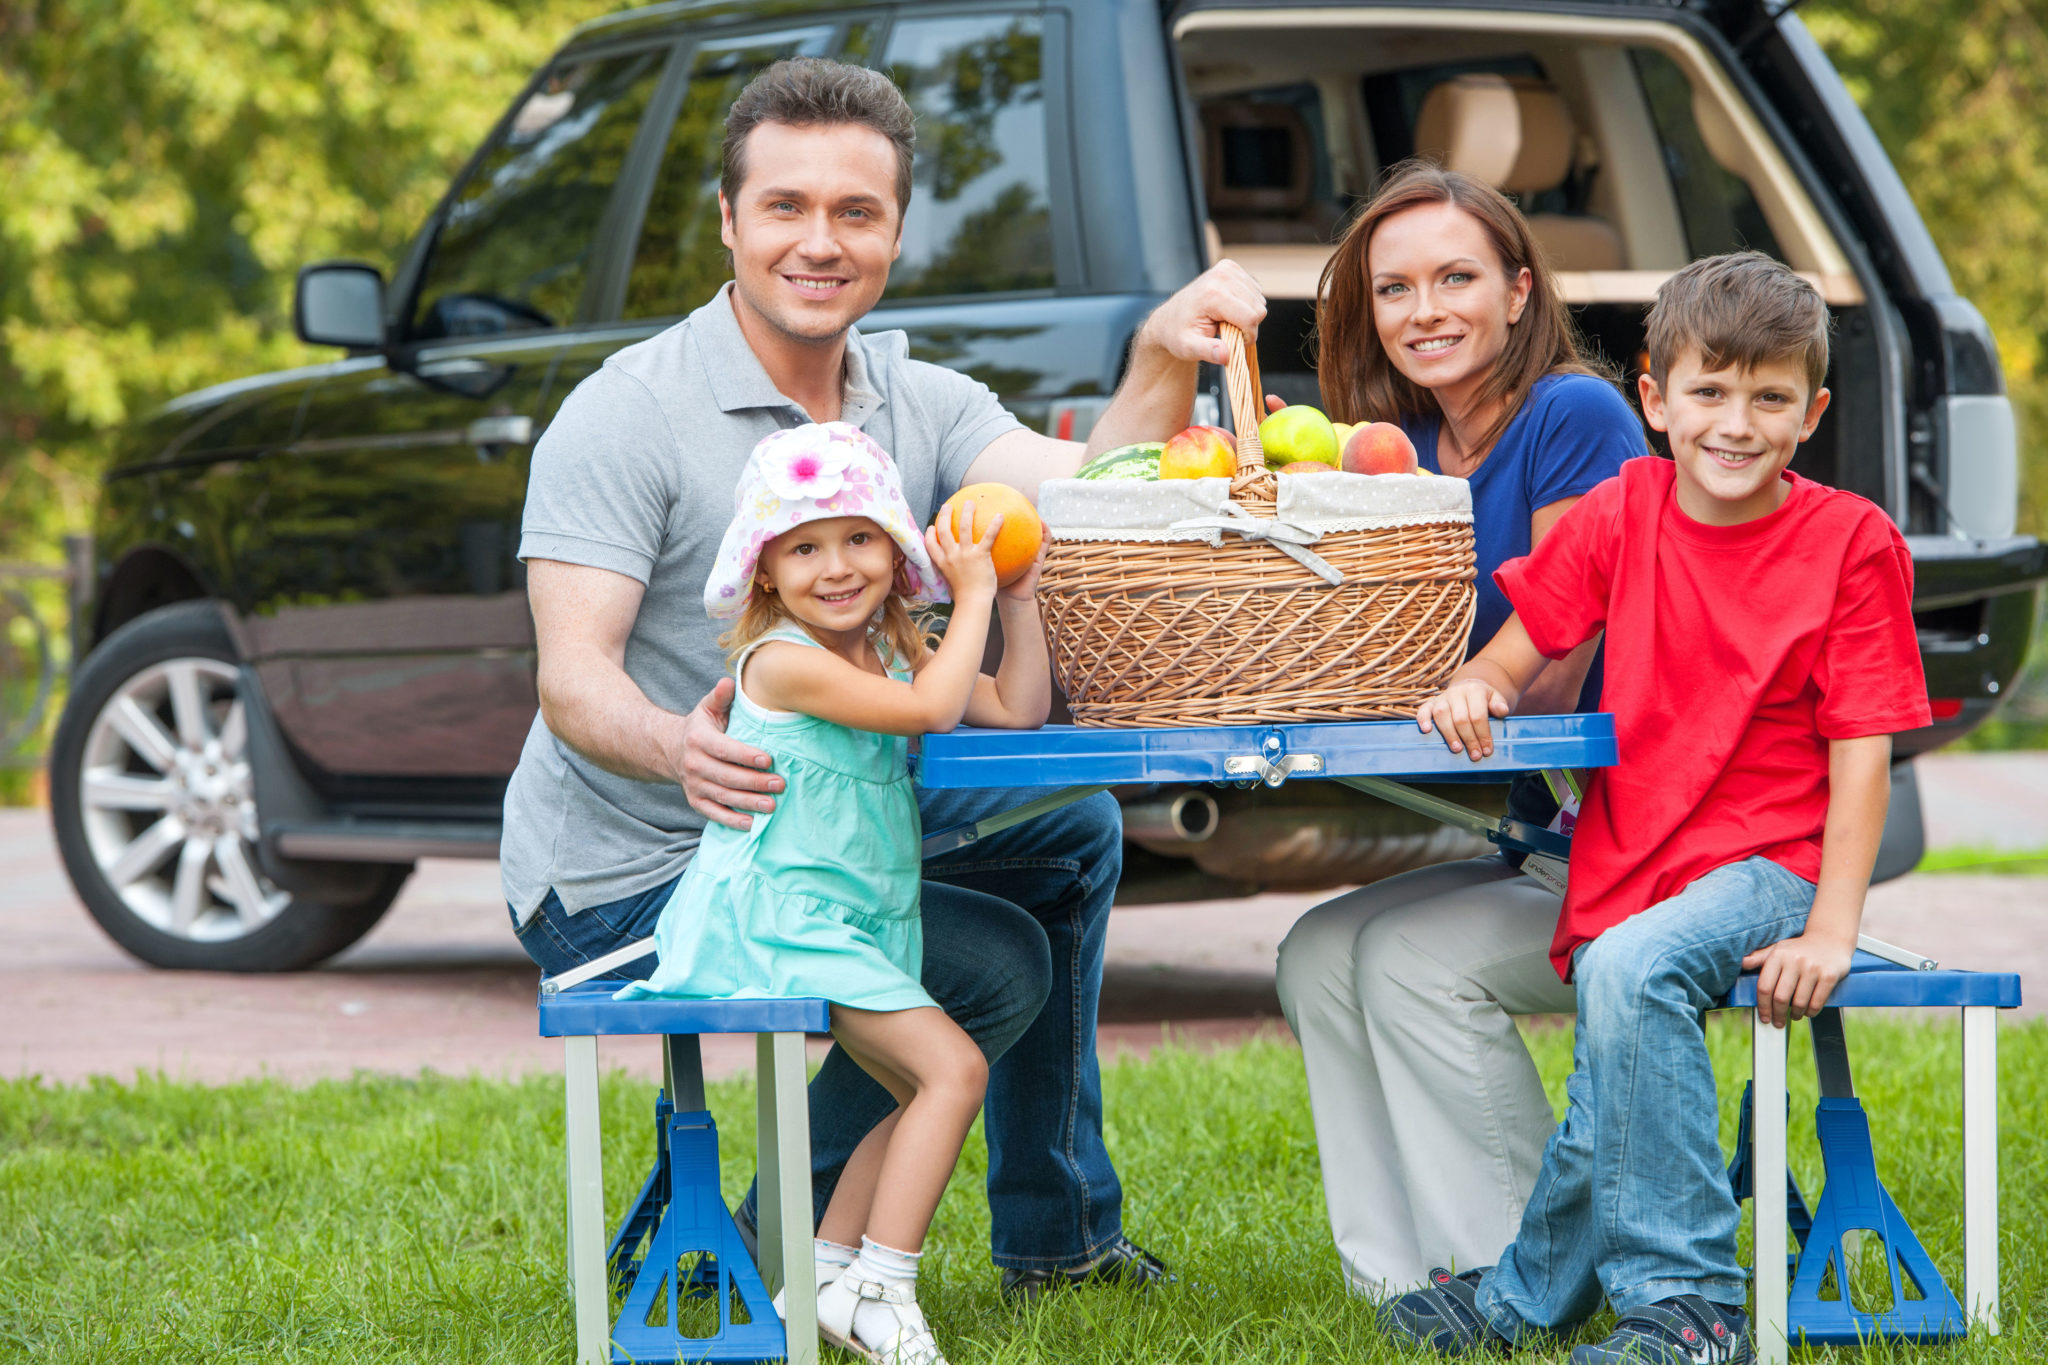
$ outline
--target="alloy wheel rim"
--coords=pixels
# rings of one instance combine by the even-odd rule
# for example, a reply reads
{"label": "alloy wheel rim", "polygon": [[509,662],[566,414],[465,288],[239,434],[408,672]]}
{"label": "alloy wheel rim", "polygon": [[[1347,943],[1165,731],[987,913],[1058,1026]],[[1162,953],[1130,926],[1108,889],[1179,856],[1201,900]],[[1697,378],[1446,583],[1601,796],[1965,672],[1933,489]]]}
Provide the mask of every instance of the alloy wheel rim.
{"label": "alloy wheel rim", "polygon": [[191,656],[157,663],[127,679],[102,706],[87,734],[79,782],[80,816],[87,844],[102,877],[134,916],[158,931],[187,941],[216,943],[244,937],[274,920],[292,898],[261,875],[254,846],[259,832],[247,746],[246,712],[237,694],[235,667],[218,660]]}

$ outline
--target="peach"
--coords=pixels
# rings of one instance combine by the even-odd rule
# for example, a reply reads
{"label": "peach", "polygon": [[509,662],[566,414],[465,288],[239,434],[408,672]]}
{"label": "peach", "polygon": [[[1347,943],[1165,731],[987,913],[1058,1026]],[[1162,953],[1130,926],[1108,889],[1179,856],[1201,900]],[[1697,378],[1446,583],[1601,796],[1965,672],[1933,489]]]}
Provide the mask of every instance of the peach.
{"label": "peach", "polygon": [[1342,469],[1355,474],[1413,474],[1419,469],[1415,448],[1400,427],[1388,422],[1376,422],[1357,427],[1342,450]]}
{"label": "peach", "polygon": [[1277,473],[1281,475],[1296,475],[1339,472],[1335,466],[1320,461],[1310,460],[1303,460],[1288,463],[1279,467]]}
{"label": "peach", "polygon": [[1158,478],[1163,479],[1189,479],[1209,477],[1232,477],[1236,471],[1236,441],[1231,433],[1215,426],[1197,425],[1185,429],[1170,439],[1161,453]]}

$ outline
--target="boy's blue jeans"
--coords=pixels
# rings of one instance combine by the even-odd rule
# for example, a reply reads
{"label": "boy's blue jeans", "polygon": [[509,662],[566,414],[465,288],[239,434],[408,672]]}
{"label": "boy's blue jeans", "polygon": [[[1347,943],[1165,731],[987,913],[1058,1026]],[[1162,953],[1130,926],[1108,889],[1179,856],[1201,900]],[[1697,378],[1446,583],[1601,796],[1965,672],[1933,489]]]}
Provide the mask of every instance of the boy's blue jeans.
{"label": "boy's blue jeans", "polygon": [[[992,1060],[985,1109],[992,1258],[998,1266],[1070,1268],[1090,1263],[1122,1234],[1122,1190],[1103,1140],[1101,1087],[1095,1033],[1109,912],[1122,867],[1121,818],[1115,798],[1104,793],[1006,830],[926,864],[922,895],[925,987]],[[815,1217],[821,1218],[853,1147],[896,1106],[886,1091],[835,1047],[809,1086]],[[553,891],[518,934],[523,947],[545,971],[555,973],[652,934],[673,882],[633,897],[568,915]],[[923,827],[932,834],[1018,806],[1043,791],[919,790]],[[755,1217],[755,1192],[749,1189],[738,1215],[751,1225]],[[651,956],[619,973],[644,978],[655,966]]]}
{"label": "boy's blue jeans", "polygon": [[1553,1133],[1515,1240],[1480,1284],[1477,1304],[1496,1330],[1512,1339],[1522,1328],[1565,1329],[1592,1315],[1604,1296],[1619,1313],[1689,1292],[1726,1306],[1746,1301],[1746,1277],[1735,1256],[1740,1209],[1731,1192],[1720,1147],[1717,1096],[1703,1034],[1704,1011],[1732,987],[1746,954],[1803,931],[1815,887],[1769,860],[1751,858],[1702,876],[1677,896],[1624,921],[1580,949],[1574,963],[1578,1011],[1566,1116]]}

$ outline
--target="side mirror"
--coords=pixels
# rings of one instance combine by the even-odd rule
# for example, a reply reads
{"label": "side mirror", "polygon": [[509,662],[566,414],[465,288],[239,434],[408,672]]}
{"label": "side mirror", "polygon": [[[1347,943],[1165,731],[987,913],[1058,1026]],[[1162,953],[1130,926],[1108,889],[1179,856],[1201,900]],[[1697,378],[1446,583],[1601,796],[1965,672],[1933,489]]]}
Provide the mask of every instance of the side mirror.
{"label": "side mirror", "polygon": [[301,268],[297,276],[293,315],[294,330],[300,339],[311,344],[340,346],[353,350],[381,350],[385,343],[384,312],[384,284],[379,270],[359,262],[325,262]]}

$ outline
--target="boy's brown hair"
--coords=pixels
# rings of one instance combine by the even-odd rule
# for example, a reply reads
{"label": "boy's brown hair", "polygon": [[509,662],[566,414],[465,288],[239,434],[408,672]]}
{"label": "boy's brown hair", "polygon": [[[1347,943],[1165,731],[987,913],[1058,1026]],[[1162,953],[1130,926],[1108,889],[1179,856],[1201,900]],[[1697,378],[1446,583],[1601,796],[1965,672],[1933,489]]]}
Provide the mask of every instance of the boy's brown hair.
{"label": "boy's brown hair", "polygon": [[1808,403],[1821,390],[1828,366],[1831,317],[1817,290],[1783,263],[1753,250],[1703,258],[1678,271],[1660,287],[1646,321],[1649,373],[1661,390],[1674,363],[1695,347],[1705,368],[1751,370],[1770,362],[1792,360],[1801,366],[1808,382]]}
{"label": "boy's brown hair", "polygon": [[915,124],[914,115],[901,91],[880,71],[820,58],[795,58],[776,61],[746,85],[727,114],[722,150],[721,189],[729,203],[734,203],[746,173],[745,146],[748,135],[761,123],[771,122],[800,127],[853,123],[870,127],[891,141],[897,160],[895,191],[899,212],[906,209],[911,198]]}

